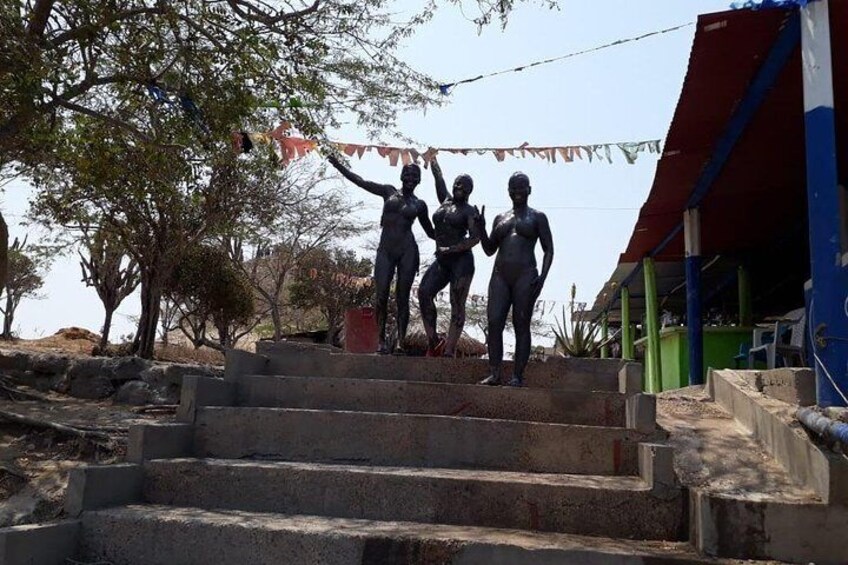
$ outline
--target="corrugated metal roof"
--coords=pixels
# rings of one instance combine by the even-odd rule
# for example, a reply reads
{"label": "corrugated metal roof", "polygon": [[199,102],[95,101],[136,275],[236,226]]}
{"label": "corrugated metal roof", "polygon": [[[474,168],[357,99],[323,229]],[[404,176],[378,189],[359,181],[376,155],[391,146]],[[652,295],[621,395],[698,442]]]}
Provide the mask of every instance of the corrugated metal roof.
{"label": "corrugated metal roof", "polygon": [[[720,284],[743,261],[756,263],[759,298],[769,298],[763,280],[774,279],[790,268],[800,271],[791,277],[794,285],[809,273],[806,226],[804,118],[800,48],[797,46],[742,135],[700,206],[702,230],[702,253],[705,263],[720,255],[722,259],[705,272],[704,289],[709,296],[712,284]],[[690,195],[736,110],[791,15],[790,10],[740,11],[704,15],[699,18],[687,75],[651,189],[618,267],[598,296],[592,312],[598,313],[618,304],[618,288],[641,259],[649,254],[679,226]],[[848,2],[831,2],[834,72],[840,167],[844,178],[848,171],[848,40]],[[685,281],[682,264],[684,249],[682,230],[655,256],[660,274],[668,274],[657,290],[662,297]],[[785,307],[784,302],[802,298],[800,284],[796,295],[792,290],[779,300],[771,293],[776,310]],[[781,247],[794,255],[766,265],[756,255],[780,257]],[[641,277],[635,277],[630,287],[634,297],[641,295]],[[632,302],[637,317],[642,305],[637,297]],[[804,241],[787,241],[785,236],[794,233]],[[680,297],[685,305],[685,288]]]}

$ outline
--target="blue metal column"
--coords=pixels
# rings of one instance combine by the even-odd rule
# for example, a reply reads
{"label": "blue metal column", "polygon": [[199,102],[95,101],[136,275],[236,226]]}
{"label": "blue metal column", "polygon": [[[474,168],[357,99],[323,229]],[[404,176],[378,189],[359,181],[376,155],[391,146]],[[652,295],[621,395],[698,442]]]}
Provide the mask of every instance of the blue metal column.
{"label": "blue metal column", "polygon": [[700,224],[699,209],[693,208],[687,210],[684,215],[685,266],[687,299],[687,321],[689,360],[689,386],[703,384],[704,365],[703,356],[703,329],[701,287],[701,272],[702,262],[701,257]]}
{"label": "blue metal column", "polygon": [[848,404],[848,332],[848,277],[842,265],[842,221],[838,181],[829,10],[828,0],[816,0],[801,8],[801,23],[806,139],[807,186],[810,240],[812,284],[812,297],[808,322],[815,360],[817,380],[817,398],[819,406],[844,406]]}

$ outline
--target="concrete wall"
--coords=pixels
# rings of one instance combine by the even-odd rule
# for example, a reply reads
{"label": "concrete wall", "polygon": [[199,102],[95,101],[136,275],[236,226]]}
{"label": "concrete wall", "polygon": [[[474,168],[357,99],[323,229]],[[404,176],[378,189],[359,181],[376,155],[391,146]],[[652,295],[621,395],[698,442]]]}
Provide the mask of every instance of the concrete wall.
{"label": "concrete wall", "polygon": [[761,441],[769,452],[790,474],[795,481],[812,489],[827,503],[848,504],[848,459],[829,451],[813,442],[794,417],[795,406],[766,396],[757,390],[760,372],[724,370],[711,372],[708,379],[708,389],[712,398]]}

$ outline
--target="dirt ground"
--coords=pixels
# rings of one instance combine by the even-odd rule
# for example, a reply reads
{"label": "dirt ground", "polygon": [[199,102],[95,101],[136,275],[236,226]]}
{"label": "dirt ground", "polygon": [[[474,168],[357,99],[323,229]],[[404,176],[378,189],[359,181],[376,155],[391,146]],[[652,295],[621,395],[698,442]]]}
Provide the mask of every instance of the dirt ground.
{"label": "dirt ground", "polygon": [[[119,463],[125,459],[127,434],[130,425],[174,420],[175,406],[131,406],[114,404],[111,399],[101,401],[83,400],[53,392],[43,393],[18,384],[0,374],[0,527],[37,522],[61,517],[69,470],[84,463]],[[33,340],[17,339],[1,343],[16,350],[49,352],[76,357],[90,356],[101,336],[82,328],[62,328],[55,335]],[[208,349],[199,350],[175,344],[156,344],[155,359],[160,361],[209,365],[223,365],[224,359],[220,352]]]}
{"label": "dirt ground", "polygon": [[[0,393],[0,527],[52,519],[61,516],[69,469],[84,463],[118,463],[125,459],[128,427],[133,424],[167,421],[174,419],[174,407],[136,407],[116,405],[109,401],[88,401],[69,397],[55,393],[40,393],[17,385],[18,394],[5,388]],[[42,396],[41,400],[22,400],[28,394]],[[12,421],[17,416],[28,419],[26,423]]]}

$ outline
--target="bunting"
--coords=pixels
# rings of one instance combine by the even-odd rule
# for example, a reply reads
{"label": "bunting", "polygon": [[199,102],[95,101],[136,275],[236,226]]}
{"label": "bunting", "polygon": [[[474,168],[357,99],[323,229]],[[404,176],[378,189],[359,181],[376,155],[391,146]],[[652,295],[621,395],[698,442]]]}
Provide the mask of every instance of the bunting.
{"label": "bunting", "polygon": [[[550,163],[570,163],[578,161],[613,163],[615,154],[620,155],[627,164],[634,164],[641,153],[661,154],[661,140],[650,140],[633,142],[564,146],[531,146],[526,142],[516,147],[476,147],[472,148],[450,147],[429,148],[423,151],[416,148],[342,142],[329,142],[337,150],[351,158],[355,155],[361,159],[364,154],[373,152],[389,161],[392,166],[423,162],[425,168],[438,153],[448,153],[458,155],[492,155],[499,163],[509,157],[542,159]],[[232,132],[233,149],[237,153],[246,153],[258,145],[276,145],[279,150],[279,157],[283,164],[302,157],[316,150],[319,146],[316,141],[288,135],[289,124],[283,124],[271,132],[264,133],[248,132]]]}
{"label": "bunting", "polygon": [[741,1],[736,1],[731,3],[730,8],[734,10],[739,10],[744,9],[755,10],[796,7],[804,7],[812,0],[743,0]]}

